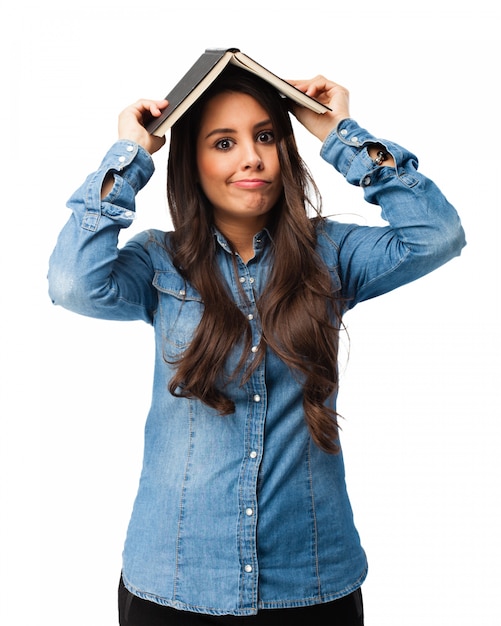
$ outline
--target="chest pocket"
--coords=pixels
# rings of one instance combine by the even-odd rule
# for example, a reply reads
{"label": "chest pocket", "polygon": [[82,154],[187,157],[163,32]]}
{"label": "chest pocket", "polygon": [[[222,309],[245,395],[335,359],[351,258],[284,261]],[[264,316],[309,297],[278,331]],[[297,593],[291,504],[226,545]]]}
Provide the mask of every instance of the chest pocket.
{"label": "chest pocket", "polygon": [[200,294],[175,271],[157,271],[154,276],[153,285],[158,291],[157,327],[161,329],[163,340],[165,357],[169,360],[184,350],[190,342],[199,323],[203,312],[203,304]]}

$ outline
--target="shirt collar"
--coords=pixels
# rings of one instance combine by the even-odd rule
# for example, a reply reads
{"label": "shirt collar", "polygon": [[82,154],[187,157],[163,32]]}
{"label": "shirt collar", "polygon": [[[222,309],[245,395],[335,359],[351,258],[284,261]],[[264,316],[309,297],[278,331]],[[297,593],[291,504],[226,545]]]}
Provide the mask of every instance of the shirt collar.
{"label": "shirt collar", "polygon": [[[273,241],[272,235],[267,227],[255,234],[253,240],[253,244],[254,250],[257,256],[262,249],[266,247],[268,241]],[[231,254],[232,252],[231,248],[225,236],[221,233],[217,227],[213,225],[212,228],[212,232],[216,239],[218,243],[227,253]]]}

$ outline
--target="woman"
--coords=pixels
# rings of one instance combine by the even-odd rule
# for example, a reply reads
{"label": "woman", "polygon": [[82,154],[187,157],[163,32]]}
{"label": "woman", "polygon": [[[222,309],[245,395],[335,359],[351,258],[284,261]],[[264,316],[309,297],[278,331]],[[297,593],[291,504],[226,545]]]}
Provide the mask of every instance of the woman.
{"label": "woman", "polygon": [[[416,157],[398,145],[375,138],[350,118],[347,90],[323,77],[293,83],[301,90],[329,105],[333,112],[319,115],[286,102],[272,87],[244,71],[229,67],[210,89],[171,129],[167,190],[174,232],[144,231],[119,250],[118,235],[134,219],[134,197],[154,173],[151,156],[165,140],[149,135],[142,124],[145,114],[159,115],[167,102],[142,100],[127,108],[119,117],[119,138],[98,169],[69,200],[72,215],[60,235],[48,269],[52,301],[84,315],[121,320],[142,319],[154,326],[156,341],[154,391],[145,434],[144,465],[125,544],[119,594],[120,623],[124,626],[167,624],[289,624],[295,618],[311,619],[317,624],[363,625],[361,586],[368,570],[346,491],[336,416],[338,335],[346,309],[425,275],[460,253],[465,237],[457,214],[434,183],[418,172]],[[334,222],[319,216],[319,195],[295,144],[288,107],[302,124],[322,142],[321,155],[353,184],[362,187],[367,202],[380,205],[388,226],[368,227]]]}

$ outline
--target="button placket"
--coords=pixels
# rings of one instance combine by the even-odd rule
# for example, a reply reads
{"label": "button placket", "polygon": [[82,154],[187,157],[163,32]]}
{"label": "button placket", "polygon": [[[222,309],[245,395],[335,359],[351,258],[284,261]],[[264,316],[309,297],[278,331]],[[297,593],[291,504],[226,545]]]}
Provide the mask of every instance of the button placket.
{"label": "button placket", "polygon": [[[238,490],[239,496],[239,533],[238,537],[240,565],[242,574],[240,578],[240,589],[241,607],[256,607],[258,600],[258,581],[259,569],[257,549],[258,497],[257,489],[260,464],[262,456],[266,409],[265,364],[263,360],[254,371],[245,386],[248,394],[248,401],[246,415],[244,455],[242,459]],[[233,274],[233,289],[237,303],[245,315],[251,328],[252,342],[247,356],[249,363],[258,355],[261,338],[261,331],[256,308],[256,289],[258,281],[258,268],[255,264],[245,265],[239,258],[237,275]],[[242,289],[246,297],[242,298]]]}
{"label": "button placket", "polygon": [[241,595],[244,606],[255,606],[257,602],[258,582],[257,528],[258,518],[258,494],[257,489],[260,463],[263,449],[264,430],[266,415],[266,392],[263,361],[253,373],[248,383],[249,401],[247,413],[246,440],[246,453],[243,460],[239,491],[240,495],[240,534],[239,538],[241,565],[243,570]]}
{"label": "button placket", "polygon": [[[251,276],[247,266],[242,266],[241,271],[242,272],[238,277],[238,281],[243,287],[248,299],[248,303],[245,303],[247,307],[255,307],[255,296],[253,288],[256,282],[255,278]],[[252,312],[248,312],[246,316],[249,322],[255,322],[252,325],[252,329],[253,343],[251,349],[252,355],[255,355],[259,350],[260,336],[258,327],[256,324],[257,320],[255,314]]]}

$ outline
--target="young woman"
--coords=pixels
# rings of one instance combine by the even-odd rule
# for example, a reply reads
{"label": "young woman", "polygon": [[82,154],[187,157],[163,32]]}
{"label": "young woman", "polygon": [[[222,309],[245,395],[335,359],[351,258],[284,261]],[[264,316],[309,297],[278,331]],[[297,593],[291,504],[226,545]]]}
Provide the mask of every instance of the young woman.
{"label": "young woman", "polygon": [[[166,101],[141,100],[119,115],[119,140],[69,201],[72,214],[61,233],[50,261],[49,280],[52,301],[81,314],[115,320],[143,319],[154,327],[156,342],[154,391],[146,428],[142,476],[125,543],[119,594],[120,623],[124,626],[166,624],[289,624],[297,617],[319,625],[363,625],[361,589],[368,568],[347,497],[336,417],[338,335],[345,310],[424,275],[460,253],[465,237],[456,212],[433,182],[417,171],[417,158],[397,144],[377,139],[350,118],[346,89],[320,76],[293,84],[331,107],[332,113],[321,115],[289,104],[271,86],[243,71],[229,67],[206,94],[175,124],[171,131],[167,191],[174,232],[146,231],[118,249],[118,235],[134,218],[135,196],[153,174],[152,155],[165,141],[148,134],[143,125],[144,114],[159,115]],[[318,191],[296,148],[289,111],[322,142],[321,155],[351,183],[362,188],[367,201],[381,206],[387,226],[369,227],[335,222],[321,217]]]}

